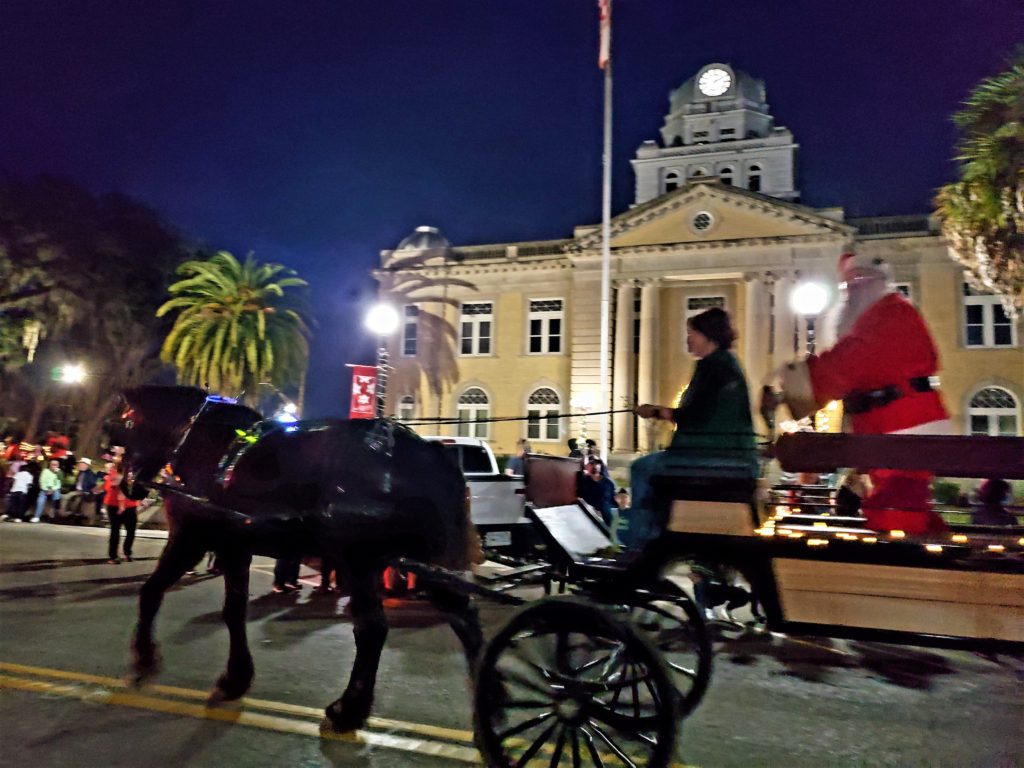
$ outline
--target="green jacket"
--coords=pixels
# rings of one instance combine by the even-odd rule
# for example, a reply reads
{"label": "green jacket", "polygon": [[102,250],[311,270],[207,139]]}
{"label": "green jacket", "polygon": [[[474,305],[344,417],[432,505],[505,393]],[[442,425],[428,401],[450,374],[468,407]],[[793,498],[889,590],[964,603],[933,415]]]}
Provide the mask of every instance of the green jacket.
{"label": "green jacket", "polygon": [[748,390],[744,374],[734,355],[726,349],[719,349],[697,362],[693,376],[672,416],[677,426],[667,456],[672,464],[699,467],[714,467],[754,476],[758,474],[756,439],[753,427]]}

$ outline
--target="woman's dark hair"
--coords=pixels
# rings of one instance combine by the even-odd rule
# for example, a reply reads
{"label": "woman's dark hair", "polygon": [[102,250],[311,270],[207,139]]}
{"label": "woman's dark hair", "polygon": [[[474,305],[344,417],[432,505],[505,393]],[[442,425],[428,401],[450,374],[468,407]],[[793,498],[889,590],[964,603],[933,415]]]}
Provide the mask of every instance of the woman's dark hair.
{"label": "woman's dark hair", "polygon": [[723,349],[730,349],[737,337],[729,315],[725,310],[716,307],[704,311],[690,318],[687,323],[692,329],[700,333]]}

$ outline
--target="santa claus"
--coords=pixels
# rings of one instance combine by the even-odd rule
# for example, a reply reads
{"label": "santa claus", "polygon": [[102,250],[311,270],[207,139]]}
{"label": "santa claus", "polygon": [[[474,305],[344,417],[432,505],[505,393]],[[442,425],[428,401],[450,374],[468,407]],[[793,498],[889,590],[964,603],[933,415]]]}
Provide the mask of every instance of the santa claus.
{"label": "santa claus", "polygon": [[[839,276],[846,293],[837,321],[837,343],[829,350],[778,370],[783,398],[797,419],[814,412],[830,401],[841,400],[854,434],[947,434],[952,431],[947,412],[931,378],[938,371],[938,353],[920,313],[893,288],[890,268],[882,259],[845,252],[840,259]],[[876,469],[869,472],[874,487],[861,506],[869,528],[881,531],[901,530],[909,534],[938,533],[947,530],[943,520],[930,508],[930,472]]]}

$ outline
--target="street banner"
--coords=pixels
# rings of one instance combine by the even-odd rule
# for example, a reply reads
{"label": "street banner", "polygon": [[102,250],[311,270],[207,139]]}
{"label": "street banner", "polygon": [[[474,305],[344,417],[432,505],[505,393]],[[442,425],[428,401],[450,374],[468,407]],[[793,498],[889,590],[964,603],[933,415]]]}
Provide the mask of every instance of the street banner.
{"label": "street banner", "polygon": [[352,385],[350,411],[350,419],[371,419],[375,417],[377,370],[375,366],[352,365]]}

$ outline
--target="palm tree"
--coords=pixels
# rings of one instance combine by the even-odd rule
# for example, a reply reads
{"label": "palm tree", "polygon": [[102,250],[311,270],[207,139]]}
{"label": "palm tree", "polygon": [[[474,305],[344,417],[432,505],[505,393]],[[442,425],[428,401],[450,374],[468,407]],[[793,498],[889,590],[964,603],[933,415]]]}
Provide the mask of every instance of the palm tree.
{"label": "palm tree", "polygon": [[944,235],[950,243],[951,254],[967,268],[967,280],[977,288],[1000,293],[1008,315],[1015,318],[1024,307],[1024,49],[1020,49],[1006,71],[980,83],[953,119],[963,134],[959,144],[960,180],[940,188],[936,201]]}
{"label": "palm tree", "polygon": [[410,255],[394,257],[385,268],[375,273],[381,285],[381,296],[400,306],[404,304],[415,304],[420,307],[417,319],[418,329],[418,350],[416,356],[397,361],[389,385],[391,391],[418,394],[423,384],[433,397],[437,416],[441,417],[441,407],[443,394],[460,379],[457,355],[458,333],[456,328],[446,316],[446,307],[460,307],[460,300],[447,294],[450,288],[478,289],[475,284],[449,275],[446,268],[447,256],[441,257],[439,266],[438,249],[430,249]]}
{"label": "palm tree", "polygon": [[161,359],[174,365],[182,382],[206,387],[225,394],[247,393],[247,400],[254,402],[258,383],[267,382],[281,388],[298,382],[306,368],[309,354],[310,319],[304,296],[308,284],[293,271],[279,264],[260,263],[250,253],[243,264],[229,253],[222,250],[207,260],[191,260],[180,265],[175,271],[184,278],[168,287],[171,298],[157,310],[158,318],[176,311],[177,317],[161,348]]}

